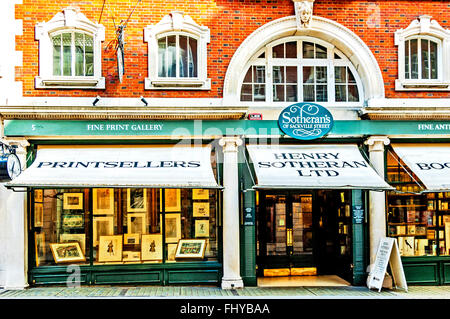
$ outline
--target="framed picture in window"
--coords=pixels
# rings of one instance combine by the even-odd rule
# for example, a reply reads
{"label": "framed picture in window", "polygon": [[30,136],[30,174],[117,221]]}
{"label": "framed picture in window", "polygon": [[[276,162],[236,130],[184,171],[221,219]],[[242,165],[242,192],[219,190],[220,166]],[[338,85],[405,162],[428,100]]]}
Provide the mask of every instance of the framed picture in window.
{"label": "framed picture in window", "polygon": [[195,237],[209,237],[209,220],[195,220]]}
{"label": "framed picture in window", "polygon": [[146,224],[146,214],[144,213],[127,213],[127,233],[130,234],[145,234],[146,232],[147,225]]}
{"label": "framed picture in window", "polygon": [[114,214],[114,188],[93,188],[93,215],[100,215],[104,214],[109,215]]}
{"label": "framed picture in window", "polygon": [[43,190],[41,189],[35,189],[34,192],[34,201],[37,202],[43,202]]}
{"label": "framed picture in window", "polygon": [[34,206],[34,227],[43,227],[43,203],[35,203]]}
{"label": "framed picture in window", "polygon": [[114,233],[114,221],[113,216],[103,216],[101,217],[94,217],[93,220],[93,244],[94,246],[98,246],[99,242],[99,237],[102,236],[113,235]]}
{"label": "framed picture in window", "polygon": [[39,266],[42,260],[44,260],[46,254],[45,237],[45,233],[35,233],[35,248],[36,260],[35,260],[37,268]]}
{"label": "framed picture in window", "polygon": [[85,261],[85,257],[78,242],[72,242],[68,243],[51,243],[50,245],[53,256],[56,263],[66,263],[83,262]]}
{"label": "framed picture in window", "polygon": [[68,209],[76,210],[83,209],[83,193],[64,193],[63,200],[63,209],[65,209],[70,210]]}
{"label": "framed picture in window", "polygon": [[142,236],[141,253],[141,257],[143,261],[157,260],[160,261],[162,260],[163,256],[162,234],[147,234]]}
{"label": "framed picture in window", "polygon": [[138,233],[131,233],[127,234],[124,234],[124,244],[127,245],[139,245],[140,243],[140,234]]}
{"label": "framed picture in window", "polygon": [[141,259],[141,253],[138,251],[123,251],[123,257],[122,261],[127,262],[139,262]]}
{"label": "framed picture in window", "polygon": [[99,242],[98,255],[97,253],[98,258],[98,262],[118,262],[122,261],[123,253],[123,249],[122,242],[123,238],[122,235],[114,235],[110,236],[100,236]]}
{"label": "framed picture in window", "polygon": [[[181,214],[172,213],[170,214],[165,214],[165,242],[168,243],[177,243],[178,241],[181,237]],[[162,224],[162,220],[161,221],[161,226]],[[162,214],[161,217],[162,218]]]}
{"label": "framed picture in window", "polygon": [[177,248],[177,243],[173,243],[171,244],[167,244],[167,262],[176,262],[175,257],[176,252]]}
{"label": "framed picture in window", "polygon": [[175,258],[188,258],[203,259],[206,246],[206,240],[204,239],[181,239],[178,243]]}
{"label": "framed picture in window", "polygon": [[[180,212],[181,210],[181,190],[179,189],[164,189],[165,198],[164,202],[164,206],[165,212]],[[162,199],[162,193],[163,189],[161,189],[160,194],[160,198]],[[161,204],[161,211],[163,211],[163,208]],[[162,200],[161,201],[162,204]]]}
{"label": "framed picture in window", "polygon": [[66,214],[62,216],[62,227],[65,229],[80,229],[84,228],[84,215],[82,214]]}
{"label": "framed picture in window", "polygon": [[130,212],[146,212],[147,210],[147,190],[142,188],[128,188],[127,191],[127,211]]}
{"label": "framed picture in window", "polygon": [[208,200],[209,198],[209,190],[207,189],[192,189],[192,199],[195,200]]}
{"label": "framed picture in window", "polygon": [[193,202],[193,217],[209,217],[210,210],[210,206],[209,202]]}
{"label": "framed picture in window", "polygon": [[86,254],[86,249],[85,251],[86,243],[86,238],[85,234],[75,234],[65,233],[60,235],[60,243],[73,242],[78,242],[83,253],[84,254]]}

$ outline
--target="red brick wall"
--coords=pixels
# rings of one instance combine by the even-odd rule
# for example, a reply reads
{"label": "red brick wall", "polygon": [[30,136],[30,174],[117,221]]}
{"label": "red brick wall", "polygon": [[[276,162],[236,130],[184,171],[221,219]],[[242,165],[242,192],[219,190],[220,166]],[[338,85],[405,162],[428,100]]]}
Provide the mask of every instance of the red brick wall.
{"label": "red brick wall", "polygon": [[[38,42],[34,38],[34,28],[37,23],[49,21],[54,15],[69,5],[78,7],[92,21],[98,22],[104,0],[81,1],[59,0],[23,0],[23,4],[16,6],[16,19],[23,19],[23,36],[17,36],[16,51],[23,51],[23,67],[16,67],[16,81],[23,81],[23,96],[95,96],[99,94],[104,97],[172,97],[222,98],[223,84],[228,64],[234,53],[245,38],[256,29],[273,20],[295,14],[292,0],[269,1],[265,0],[190,0],[185,2],[170,0],[142,0],[133,14],[126,29],[125,62],[125,73],[123,82],[119,83],[117,76],[114,49],[104,50],[115,34],[110,12],[105,6],[101,22],[105,27],[105,39],[103,43],[102,72],[106,80],[106,90],[70,90],[34,89],[34,79],[38,74]],[[450,98],[450,93],[438,92],[395,92],[393,83],[397,77],[397,48],[394,44],[394,32],[398,29],[406,27],[421,14],[429,14],[445,28],[450,29],[450,1],[326,1],[316,0],[314,6],[314,14],[337,21],[355,32],[369,47],[377,59],[385,81],[386,98]],[[208,46],[208,76],[212,82],[212,89],[208,91],[190,91],[184,90],[170,91],[144,90],[144,80],[147,76],[147,44],[143,40],[143,30],[147,25],[156,24],[167,14],[176,9],[191,16],[198,24],[209,26],[212,40]],[[107,4],[110,8],[117,24],[122,19],[126,20],[137,0],[106,0]]]}

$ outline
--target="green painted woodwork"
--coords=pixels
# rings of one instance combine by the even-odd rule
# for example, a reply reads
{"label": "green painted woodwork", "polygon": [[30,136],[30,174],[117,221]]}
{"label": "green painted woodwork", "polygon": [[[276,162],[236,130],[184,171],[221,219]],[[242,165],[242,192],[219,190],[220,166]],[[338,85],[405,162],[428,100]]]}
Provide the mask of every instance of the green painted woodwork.
{"label": "green painted woodwork", "polygon": [[206,284],[208,283],[213,284],[217,284],[221,282],[221,269],[203,270],[196,269],[188,270],[165,270],[165,284],[196,284],[194,283],[202,284]]}
{"label": "green painted woodwork", "polygon": [[156,284],[162,284],[163,271],[144,271],[140,270],[139,272],[133,271],[120,271],[98,272],[92,272],[92,283],[97,284],[131,284],[135,283]]}
{"label": "green painted woodwork", "polygon": [[[353,250],[352,257],[353,255],[353,285],[364,285],[367,277],[366,270],[365,272],[366,266],[365,253],[364,246],[365,246],[364,239],[364,231],[366,224],[365,222],[356,224],[353,219],[352,232],[353,236],[352,240]],[[352,190],[352,204],[351,202],[352,207],[357,206],[362,206],[366,215],[364,200],[364,194],[362,190]]]}
{"label": "green painted woodwork", "polygon": [[[151,136],[182,136],[186,137],[197,136],[212,136],[235,135],[243,136],[260,135],[285,135],[279,128],[276,120],[249,121],[245,120],[195,120],[171,121],[135,120],[131,121],[123,120],[80,121],[72,120],[4,120],[4,136],[27,136],[31,137],[46,136]],[[357,136],[372,135],[394,135],[398,134],[427,135],[450,134],[450,122],[446,121],[379,121],[357,120],[337,120],[328,136],[339,135]]]}

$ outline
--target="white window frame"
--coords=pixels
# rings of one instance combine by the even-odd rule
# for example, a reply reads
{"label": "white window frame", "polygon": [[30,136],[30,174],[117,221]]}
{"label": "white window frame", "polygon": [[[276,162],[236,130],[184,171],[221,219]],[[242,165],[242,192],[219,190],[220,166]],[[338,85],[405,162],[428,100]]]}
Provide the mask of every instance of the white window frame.
{"label": "white window frame", "polygon": [[[150,25],[144,28],[144,41],[148,43],[148,76],[145,80],[145,90],[211,90],[211,81],[207,76],[207,45],[210,41],[210,31],[208,27],[198,25],[189,15],[183,15],[181,12],[175,11],[164,17],[158,24]],[[158,40],[163,37],[177,35],[177,39],[180,35],[188,36],[197,40],[197,77],[158,77]],[[176,50],[179,57],[179,45],[177,40],[177,45]],[[179,66],[177,62],[177,71]]]}
{"label": "white window frame", "polygon": [[[35,89],[52,89],[59,88],[64,89],[68,88],[73,89],[105,89],[105,78],[101,76],[101,43],[105,38],[105,29],[103,25],[91,22],[77,8],[68,7],[61,12],[55,15],[50,21],[46,22],[38,23],[35,28],[35,39],[39,41],[39,76],[35,77]],[[53,75],[53,49],[52,36],[64,33],[74,33],[76,32],[84,33],[93,37],[94,71],[94,76],[57,76]],[[72,43],[72,55],[74,49]]]}
{"label": "white window frame", "polygon": [[[450,30],[445,29],[440,26],[437,21],[431,20],[431,16],[421,15],[418,20],[414,20],[407,28],[398,30],[394,34],[395,45],[398,46],[398,78],[395,82],[395,90],[400,91],[450,91]],[[405,79],[405,42],[413,39],[418,39],[418,44],[422,38],[437,43],[437,79],[421,79],[421,72],[419,71],[419,79]],[[421,70],[421,58],[419,49],[418,63]]]}
{"label": "white window frame", "polygon": [[[250,66],[257,65],[266,65],[266,100],[263,102],[239,101],[242,104],[252,103],[253,106],[275,106],[287,106],[297,102],[285,102],[273,100],[273,66],[297,66],[298,70],[297,89],[297,97],[299,102],[303,101],[303,75],[302,68],[305,66],[327,66],[327,90],[328,102],[314,102],[327,107],[361,107],[364,102],[364,96],[363,85],[360,76],[351,62],[346,56],[333,45],[325,41],[315,38],[307,36],[290,36],[272,42],[266,45],[264,49],[259,51],[251,58],[243,69],[245,71],[240,75],[239,86],[239,100],[240,98],[243,81]],[[348,66],[355,78],[359,96],[359,101],[350,102],[346,101],[338,102],[335,101],[335,79],[334,66]],[[297,58],[272,58],[272,48],[282,43],[297,41]],[[327,59],[305,59],[302,57],[303,53],[303,42],[308,42],[321,45],[327,49]],[[266,58],[257,58],[264,52]],[[334,54],[338,55],[341,59],[335,59]]]}

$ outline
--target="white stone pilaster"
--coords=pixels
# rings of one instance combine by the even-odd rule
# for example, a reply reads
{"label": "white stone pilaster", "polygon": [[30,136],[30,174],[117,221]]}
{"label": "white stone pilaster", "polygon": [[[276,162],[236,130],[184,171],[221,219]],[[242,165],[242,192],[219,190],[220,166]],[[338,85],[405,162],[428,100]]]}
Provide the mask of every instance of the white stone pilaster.
{"label": "white stone pilaster", "polygon": [[[2,185],[0,185],[0,230],[2,242],[0,246],[0,267],[3,273],[3,285],[5,289],[23,289],[28,286],[27,275],[27,256],[28,252],[27,223],[27,192],[16,192],[7,189]],[[2,140],[12,146],[17,146],[16,153],[20,160],[22,165],[23,170],[26,166],[26,161],[27,147],[29,144],[26,139],[22,138]]]}
{"label": "white stone pilaster", "polygon": [[[372,265],[374,264],[379,243],[381,238],[386,237],[386,218],[385,191],[369,191],[369,217],[370,251],[369,270],[372,269]],[[369,159],[374,168],[381,177],[384,178],[385,164],[385,158],[384,154],[385,146],[389,145],[390,141],[388,137],[384,136],[371,136],[364,142],[369,148]]]}
{"label": "white stone pilaster", "polygon": [[239,189],[238,166],[238,147],[244,142],[238,137],[224,137],[219,141],[219,145],[223,147],[223,152],[224,156],[223,163],[223,185],[224,187],[223,194],[223,268],[222,289],[243,288],[243,282],[240,273],[240,258],[239,225]]}

